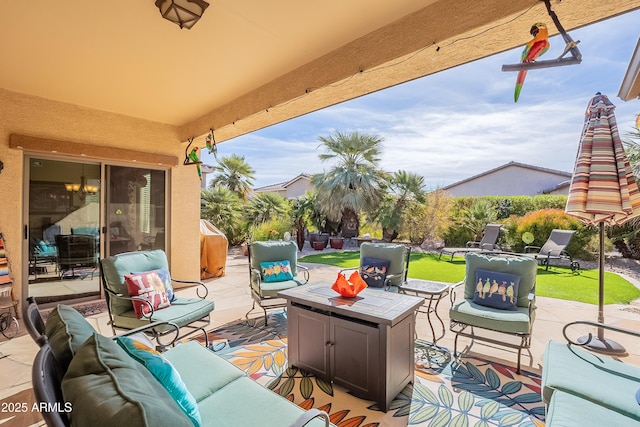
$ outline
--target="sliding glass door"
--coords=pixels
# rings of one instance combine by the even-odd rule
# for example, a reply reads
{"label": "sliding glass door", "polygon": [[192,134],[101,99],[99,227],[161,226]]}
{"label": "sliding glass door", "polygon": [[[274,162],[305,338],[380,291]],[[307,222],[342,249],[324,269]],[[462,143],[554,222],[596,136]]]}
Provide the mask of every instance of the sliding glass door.
{"label": "sliding glass door", "polygon": [[100,296],[99,261],[100,257],[131,251],[165,248],[166,198],[166,171],[160,170],[43,158],[31,157],[26,162],[29,172],[27,212],[25,222],[25,241],[28,248],[28,295],[33,296],[41,303],[93,298]]}
{"label": "sliding glass door", "polygon": [[28,249],[28,295],[36,297],[38,301],[43,303],[98,296],[100,292],[98,262],[100,255],[100,237],[101,211],[100,207],[101,191],[101,165],[94,163],[83,163],[33,157],[28,159],[29,176],[27,217],[25,227],[25,238]]}
{"label": "sliding glass door", "polygon": [[108,184],[106,204],[107,239],[105,239],[107,256],[124,252],[153,249],[165,249],[166,185],[166,172],[162,170],[116,166],[107,166],[107,180]]}

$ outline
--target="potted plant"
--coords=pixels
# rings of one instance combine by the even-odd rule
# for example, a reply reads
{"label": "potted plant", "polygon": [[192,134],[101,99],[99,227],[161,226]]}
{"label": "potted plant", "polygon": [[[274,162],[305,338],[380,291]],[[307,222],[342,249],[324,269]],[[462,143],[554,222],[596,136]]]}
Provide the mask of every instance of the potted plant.
{"label": "potted plant", "polygon": [[344,239],[342,236],[338,235],[339,236],[331,236],[329,239],[329,243],[331,248],[334,249],[343,249]]}
{"label": "potted plant", "polygon": [[312,242],[312,246],[314,250],[322,250],[326,248],[327,242],[324,240],[315,240]]}

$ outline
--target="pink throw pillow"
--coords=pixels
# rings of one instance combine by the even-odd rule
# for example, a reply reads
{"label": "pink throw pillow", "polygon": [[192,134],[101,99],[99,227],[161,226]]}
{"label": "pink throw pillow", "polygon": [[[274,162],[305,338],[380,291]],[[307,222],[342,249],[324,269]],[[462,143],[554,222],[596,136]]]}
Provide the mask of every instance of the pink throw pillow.
{"label": "pink throw pillow", "polygon": [[[130,296],[139,296],[148,300],[156,311],[170,306],[170,301],[164,283],[161,279],[156,271],[149,272],[132,274],[128,274],[124,276],[128,291]],[[144,315],[150,312],[149,306],[143,302],[139,301],[132,301],[135,313],[139,319],[143,319]]]}

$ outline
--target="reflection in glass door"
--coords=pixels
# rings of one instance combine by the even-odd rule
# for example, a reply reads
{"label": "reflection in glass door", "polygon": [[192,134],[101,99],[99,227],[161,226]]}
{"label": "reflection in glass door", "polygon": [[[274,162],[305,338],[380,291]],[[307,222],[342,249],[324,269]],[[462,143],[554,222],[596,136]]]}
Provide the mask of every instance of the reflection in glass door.
{"label": "reflection in glass door", "polygon": [[100,225],[100,165],[71,162],[31,157],[27,159],[29,172],[27,223],[25,227],[29,258],[28,267],[29,296],[35,296],[38,302],[43,303],[95,296],[100,294],[100,289],[98,264],[100,247],[99,229]]}
{"label": "reflection in glass door", "polygon": [[165,249],[165,193],[166,185],[165,180],[166,172],[162,170],[116,166],[106,166],[107,175],[106,214],[107,236],[105,240],[107,256],[130,251],[156,249]]}

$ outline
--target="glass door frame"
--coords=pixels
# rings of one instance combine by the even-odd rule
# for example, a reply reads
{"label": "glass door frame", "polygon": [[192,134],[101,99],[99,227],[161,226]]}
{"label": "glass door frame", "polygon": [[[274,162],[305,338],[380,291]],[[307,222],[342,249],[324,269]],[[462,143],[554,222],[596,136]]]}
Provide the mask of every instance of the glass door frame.
{"label": "glass door frame", "polygon": [[[159,170],[165,171],[164,181],[165,203],[165,242],[170,242],[171,216],[171,168],[158,165],[140,164],[133,162],[115,161],[107,159],[98,159],[84,156],[72,157],[60,155],[54,153],[32,152],[24,152],[23,160],[22,213],[22,232],[23,236],[22,255],[24,261],[22,265],[22,277],[27,279],[22,280],[22,295],[26,298],[29,294],[29,268],[30,264],[29,247],[30,243],[29,238],[30,190],[31,160],[35,158],[48,160],[99,165],[100,169],[99,210],[99,229],[100,239],[98,251],[101,259],[105,256],[106,246],[105,240],[107,229],[107,216],[106,207],[107,187],[106,173],[107,166],[118,166]],[[78,303],[90,301],[94,301],[98,298],[104,301],[104,290],[100,282],[100,295],[65,300],[64,303]],[[43,308],[55,306],[56,302],[40,304]],[[169,246],[165,244],[165,251],[170,261],[170,255]]]}

